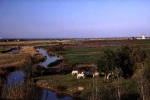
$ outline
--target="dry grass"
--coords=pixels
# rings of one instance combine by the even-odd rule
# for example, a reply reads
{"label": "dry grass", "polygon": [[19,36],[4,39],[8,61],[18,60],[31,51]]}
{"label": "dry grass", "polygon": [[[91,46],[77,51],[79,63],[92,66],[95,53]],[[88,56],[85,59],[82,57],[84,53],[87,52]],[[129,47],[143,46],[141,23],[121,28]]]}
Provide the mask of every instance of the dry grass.
{"label": "dry grass", "polygon": [[31,40],[33,41],[29,40],[31,41],[10,41],[4,42],[0,42],[0,45],[6,45],[4,46],[9,45],[43,45],[46,44],[44,45],[56,43],[69,44],[73,42],[72,40]]}
{"label": "dry grass", "polygon": [[1,93],[2,98],[0,99],[5,100],[39,100],[41,97],[42,93],[42,89],[38,88],[32,84],[31,84],[27,82],[25,83],[20,84],[22,85],[17,84],[13,85],[9,84],[7,88],[5,86],[2,90],[2,95]]}
{"label": "dry grass", "polygon": [[25,62],[25,59],[26,55],[37,56],[39,58],[43,56],[39,53],[37,52],[36,51],[33,46],[25,46],[23,47],[22,47],[19,53],[15,54],[11,53],[13,54],[7,54],[3,53],[5,54],[0,54],[0,67],[6,67],[15,66],[19,66]]}
{"label": "dry grass", "polygon": [[38,54],[38,53],[33,46],[23,46],[21,49],[20,54],[29,54],[33,56],[37,54]]}
{"label": "dry grass", "polygon": [[20,44],[24,44],[28,45],[29,44],[40,43],[49,42],[53,42],[50,40],[40,40],[42,41],[38,40],[40,41],[36,40],[38,41],[10,41],[4,42],[0,42],[0,45],[13,45]]}
{"label": "dry grass", "polygon": [[25,94],[23,90],[24,90],[24,87],[23,87],[16,85],[12,87],[11,85],[9,86],[8,87],[8,91],[7,89],[8,93],[6,92],[7,91],[3,92],[2,97],[6,99],[17,100],[18,99],[19,100],[23,100],[24,96],[24,94]]}
{"label": "dry grass", "polygon": [[24,57],[20,54],[0,54],[0,67],[14,66],[16,66],[22,63],[23,61],[22,57],[23,58]]}

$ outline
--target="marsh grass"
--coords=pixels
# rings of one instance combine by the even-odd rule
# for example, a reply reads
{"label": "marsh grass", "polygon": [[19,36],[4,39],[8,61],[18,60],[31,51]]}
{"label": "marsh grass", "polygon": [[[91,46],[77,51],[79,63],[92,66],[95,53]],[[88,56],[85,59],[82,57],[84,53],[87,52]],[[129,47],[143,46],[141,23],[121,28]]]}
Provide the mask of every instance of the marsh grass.
{"label": "marsh grass", "polygon": [[2,45],[4,46],[0,46],[0,52],[3,51],[7,51],[11,49],[11,47],[9,46]]}
{"label": "marsh grass", "polygon": [[[71,74],[66,74],[68,75],[56,75],[44,76],[35,78],[36,81],[37,79],[37,82],[43,80],[47,85],[45,86],[50,87],[52,88],[50,89],[57,91],[72,94],[70,95],[81,97],[79,98],[84,98],[86,100],[106,100],[107,97],[107,100],[117,100],[117,87],[118,85],[117,80],[104,82],[103,77],[101,78],[96,79],[90,78],[81,79],[77,79],[76,76],[72,76]],[[139,90],[138,89],[138,85],[134,79],[121,79],[121,94],[122,96],[120,97],[124,99],[121,100],[125,100],[124,98],[130,98],[135,95],[137,96],[136,99],[132,99],[135,100],[137,100],[137,98],[140,98]],[[79,92],[78,87],[82,87],[85,89]],[[94,98],[100,98],[98,99],[92,99]],[[95,94],[96,93],[98,94]]]}
{"label": "marsh grass", "polygon": [[[100,54],[102,50],[103,49],[97,48],[79,48],[75,49],[69,48],[71,49],[67,49],[62,51],[55,51],[55,53],[60,55],[64,57],[62,58],[68,61],[66,62],[73,63],[88,63],[95,62],[99,56],[98,54]],[[48,48],[47,49],[48,51]]]}
{"label": "marsh grass", "polygon": [[25,92],[24,94],[24,88],[26,88],[22,85],[23,86],[15,84],[14,86],[10,85],[9,85],[3,89],[3,91],[2,98],[11,99],[23,99],[24,97]]}
{"label": "marsh grass", "polygon": [[23,65],[25,62],[25,60],[27,56],[28,55],[34,56],[33,57],[36,63],[37,62],[38,63],[45,60],[45,57],[43,56],[38,52],[37,52],[33,46],[24,46],[26,47],[22,47],[19,53],[15,54],[0,54],[0,67],[5,67],[14,66],[18,66],[16,67]]}
{"label": "marsh grass", "polygon": [[[94,41],[91,40],[82,42],[82,44],[78,46],[79,45],[69,45],[65,46],[66,45],[60,45],[65,47],[64,48],[64,50],[59,49],[54,51],[52,51],[52,52],[56,52],[55,53],[60,55],[64,57],[62,58],[66,60],[70,63],[95,63],[99,57],[100,55],[101,57],[101,55],[105,49],[109,48],[110,49],[114,49],[118,47],[118,46],[125,45],[136,46],[140,46],[144,48],[145,49],[150,49],[150,40],[149,39],[145,40],[104,40],[100,41],[96,40]],[[115,44],[120,44],[117,46],[105,46],[103,47],[99,45],[113,45]],[[45,47],[49,53],[50,52],[51,52],[50,50],[52,49],[48,49],[52,47],[50,47]],[[99,47],[93,47],[91,48],[87,46],[93,46],[91,45],[96,45]]]}
{"label": "marsh grass", "polygon": [[13,86],[11,83],[9,83],[3,87],[2,92],[2,96],[1,98],[5,100],[39,100],[40,97],[41,99],[42,93],[42,89],[39,88],[27,81],[26,82],[24,81],[20,84],[17,83],[17,79],[16,82]]}

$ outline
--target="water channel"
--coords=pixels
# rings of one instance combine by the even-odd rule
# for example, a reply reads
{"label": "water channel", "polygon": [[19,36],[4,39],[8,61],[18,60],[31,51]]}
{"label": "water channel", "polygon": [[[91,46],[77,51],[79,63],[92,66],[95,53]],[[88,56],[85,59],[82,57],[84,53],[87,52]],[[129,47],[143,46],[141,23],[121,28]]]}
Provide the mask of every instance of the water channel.
{"label": "water channel", "polygon": [[11,49],[6,51],[2,51],[2,53],[17,53],[21,50],[19,49],[13,48]]}
{"label": "water channel", "polygon": [[[73,98],[69,96],[66,96],[66,95],[61,95],[56,93],[58,93],[35,86],[30,87],[32,88],[34,87],[34,90],[36,90],[36,94],[34,93],[34,94],[31,94],[29,95],[27,92],[28,95],[27,96],[29,96],[28,98],[25,99],[30,99],[30,95],[32,95],[34,98],[33,99],[35,98],[35,95],[38,100],[73,100]],[[22,84],[23,81],[24,81],[25,78],[25,75],[23,71],[15,71],[15,72],[12,72],[9,75],[5,84],[6,87],[8,84],[15,85],[16,83],[19,84],[19,85]],[[42,63],[42,66],[46,67],[47,64],[49,64],[50,62],[52,62],[56,60],[59,59],[58,57],[55,56],[53,56],[54,57],[48,55],[45,50],[41,49],[38,48],[38,49],[36,49],[38,52],[42,53],[43,56],[46,56],[48,58]]]}
{"label": "water channel", "polygon": [[39,48],[35,49],[42,54],[44,56],[46,56],[46,60],[41,64],[44,68],[45,67],[51,62],[53,62],[58,59],[60,59],[56,56],[49,56],[45,50]]}
{"label": "water channel", "polygon": [[19,51],[19,49],[13,49],[9,52],[16,53],[20,52]]}

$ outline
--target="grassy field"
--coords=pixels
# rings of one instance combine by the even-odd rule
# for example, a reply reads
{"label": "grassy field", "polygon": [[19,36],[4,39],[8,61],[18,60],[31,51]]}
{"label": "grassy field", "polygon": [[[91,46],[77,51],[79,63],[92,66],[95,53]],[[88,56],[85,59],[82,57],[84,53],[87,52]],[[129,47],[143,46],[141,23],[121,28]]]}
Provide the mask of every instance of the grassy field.
{"label": "grassy field", "polygon": [[[106,100],[107,97],[107,100],[116,100],[117,98],[117,88],[118,84],[117,81],[109,81],[105,82],[103,81],[103,77],[96,79],[90,77],[83,79],[77,79],[76,76],[72,76],[71,74],[66,74],[68,75],[56,75],[44,76],[35,78],[35,80],[39,80],[36,82],[38,86],[42,87],[59,92],[68,94],[73,96],[77,96],[83,98],[87,98],[84,100],[92,100],[89,98],[93,98],[92,99],[97,96],[94,94],[93,94],[96,89],[98,94],[102,100]],[[122,95],[125,94],[129,95],[131,92],[139,94],[138,91],[137,85],[134,79],[121,79],[122,83],[120,84],[121,88],[121,91]],[[78,89],[80,88],[83,88],[83,90]],[[113,96],[107,96],[108,94]]]}
{"label": "grassy field", "polygon": [[70,63],[95,63],[95,60],[96,62],[98,58],[102,52],[102,49],[98,48],[80,48],[76,49],[71,49],[64,51],[61,52],[64,59],[65,59]]}
{"label": "grassy field", "polygon": [[[149,49],[150,51],[150,40],[110,40],[108,41],[104,40],[102,41],[85,41],[81,43],[83,44],[77,45],[69,45],[63,50],[54,50],[53,52],[62,56],[64,60],[66,60],[70,63],[76,64],[77,63],[96,63],[97,59],[100,57],[104,50],[108,48],[110,49],[114,49],[120,47],[118,46],[126,45],[135,46],[139,46],[144,49]],[[49,51],[47,52],[52,52],[48,49],[52,47],[47,47],[45,48]]]}

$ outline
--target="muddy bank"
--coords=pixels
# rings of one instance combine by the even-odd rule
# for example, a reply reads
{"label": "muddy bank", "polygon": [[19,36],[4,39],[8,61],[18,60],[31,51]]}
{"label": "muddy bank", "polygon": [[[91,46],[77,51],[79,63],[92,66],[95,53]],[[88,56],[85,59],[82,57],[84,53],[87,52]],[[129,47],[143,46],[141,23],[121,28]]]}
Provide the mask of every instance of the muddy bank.
{"label": "muddy bank", "polygon": [[[76,96],[74,92],[65,91],[61,90],[56,90],[59,88],[55,87],[49,87],[51,86],[47,84],[49,83],[45,82],[47,81],[41,80],[36,81],[38,80],[34,80],[35,84],[39,87],[44,88],[44,89],[52,91],[57,93],[57,94],[70,96],[74,98],[76,100],[76,99],[79,100],[83,100],[83,98],[81,99],[80,97]],[[55,89],[54,90],[54,88],[55,88]]]}

